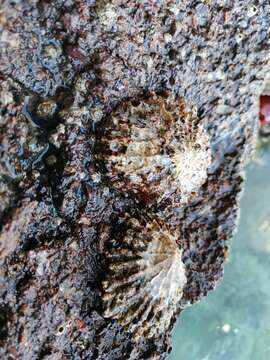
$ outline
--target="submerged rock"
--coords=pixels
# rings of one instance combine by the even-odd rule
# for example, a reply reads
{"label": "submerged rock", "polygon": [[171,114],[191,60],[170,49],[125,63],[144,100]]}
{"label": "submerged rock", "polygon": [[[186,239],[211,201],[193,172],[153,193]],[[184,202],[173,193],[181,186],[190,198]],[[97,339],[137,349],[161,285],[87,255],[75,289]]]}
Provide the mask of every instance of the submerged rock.
{"label": "submerged rock", "polygon": [[237,222],[239,197],[242,187],[244,165],[250,157],[258,126],[258,101],[269,66],[270,4],[262,0],[259,8],[256,1],[198,1],[128,1],[74,0],[49,2],[2,0],[0,17],[0,105],[0,192],[1,196],[0,211],[0,324],[1,328],[0,357],[22,359],[166,359],[170,348],[169,334],[178,313],[207,294],[222,276],[229,243]]}

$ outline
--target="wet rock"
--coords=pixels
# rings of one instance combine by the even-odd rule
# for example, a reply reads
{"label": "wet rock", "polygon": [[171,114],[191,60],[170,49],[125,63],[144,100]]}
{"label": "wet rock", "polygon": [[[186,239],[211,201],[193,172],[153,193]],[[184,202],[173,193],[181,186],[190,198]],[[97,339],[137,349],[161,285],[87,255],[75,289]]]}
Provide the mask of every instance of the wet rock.
{"label": "wet rock", "polygon": [[[165,359],[170,348],[169,331],[157,337],[142,336],[138,339],[114,318],[105,316],[103,285],[110,267],[109,250],[112,241],[119,245],[127,238],[123,225],[135,209],[138,213],[146,208],[168,228],[177,228],[186,282],[181,287],[178,311],[205,296],[222,276],[223,266],[238,215],[238,203],[243,181],[243,166],[249,158],[257,131],[258,101],[264,79],[269,70],[269,51],[270,7],[267,1],[262,0],[259,7],[256,1],[213,1],[209,4],[199,1],[108,1],[94,0],[45,2],[32,0],[18,1],[2,0],[0,17],[0,108],[0,240],[1,244],[0,263],[0,322],[1,330],[0,357],[22,359]],[[106,129],[115,130],[107,122],[112,121],[113,115],[128,104],[153,93],[158,94],[168,93],[195,109],[207,135],[211,160],[207,162],[206,176],[186,202],[179,201],[181,193],[157,206],[152,202],[142,202],[131,190],[132,181],[125,185],[124,176],[117,169],[116,176],[122,180],[121,186],[116,186],[118,180],[97,165],[96,150],[102,134],[105,143]],[[35,101],[25,112],[25,100]],[[127,134],[125,141],[130,142],[133,134]],[[132,113],[128,107],[129,120],[132,124]],[[140,116],[136,115],[135,123],[138,128]],[[45,119],[52,126],[45,126]]]}

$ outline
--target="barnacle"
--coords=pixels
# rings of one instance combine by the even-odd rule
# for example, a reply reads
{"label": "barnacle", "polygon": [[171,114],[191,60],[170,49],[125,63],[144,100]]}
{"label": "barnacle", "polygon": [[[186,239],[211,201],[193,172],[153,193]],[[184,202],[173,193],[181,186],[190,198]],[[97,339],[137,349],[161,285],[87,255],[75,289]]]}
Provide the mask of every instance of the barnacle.
{"label": "barnacle", "polygon": [[32,98],[31,100],[29,97],[30,96],[26,96],[24,105],[22,111],[22,113],[28,121],[32,123],[35,127],[37,127],[46,131],[50,131],[54,129],[59,123],[59,120],[56,115],[58,110],[57,111],[57,107],[54,108],[52,114],[44,116],[38,116],[36,112],[37,108],[37,99]]}
{"label": "barnacle", "polygon": [[112,112],[105,121],[97,137],[96,152],[96,158],[114,187],[121,191],[132,193],[136,198],[145,203],[160,202],[165,199],[175,197],[171,200],[186,202],[191,194],[195,193],[205,181],[207,176],[207,169],[211,160],[211,156],[208,135],[194,109],[187,109],[183,99],[178,97],[159,95],[152,93],[135,100],[130,100],[123,103]]}
{"label": "barnacle", "polygon": [[186,281],[185,269],[181,259],[181,251],[178,244],[180,235],[178,230],[169,228],[158,219],[144,215],[133,217],[128,216],[125,220],[125,228],[124,235],[119,239],[113,239],[107,249],[107,258],[109,262],[109,268],[103,283],[104,294],[103,296],[105,317],[115,319],[137,338],[141,336],[158,338],[172,326],[175,316],[179,311],[179,304]]}

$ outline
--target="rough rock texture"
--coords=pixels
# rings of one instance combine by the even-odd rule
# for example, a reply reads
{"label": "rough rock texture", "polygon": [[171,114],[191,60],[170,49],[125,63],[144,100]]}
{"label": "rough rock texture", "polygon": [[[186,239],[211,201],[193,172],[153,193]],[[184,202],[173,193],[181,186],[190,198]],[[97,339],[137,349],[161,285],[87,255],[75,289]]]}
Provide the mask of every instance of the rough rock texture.
{"label": "rough rock texture", "polygon": [[170,347],[169,334],[153,339],[144,338],[136,339],[116,321],[104,317],[102,301],[102,281],[107,268],[106,245],[122,216],[139,206],[132,196],[124,196],[97,176],[94,152],[96,133],[104,118],[125,101],[134,100],[149,92],[163,93],[168,92],[184,98],[185,102],[197,108],[199,116],[206,125],[212,152],[212,162],[208,169],[207,179],[194,199],[184,206],[171,208],[169,204],[158,210],[160,218],[165,218],[170,225],[179,227],[181,234],[182,260],[185,266],[187,281],[180,304],[181,308],[198,300],[214,287],[216,282],[222,275],[224,261],[237,216],[238,197],[243,179],[243,163],[248,159],[257,124],[257,102],[263,80],[269,69],[270,4],[265,0],[228,1],[108,0],[73,0],[61,1],[1,0],[0,17],[0,104],[0,152],[0,219],[1,223],[0,244],[0,357],[6,359],[166,359]]}

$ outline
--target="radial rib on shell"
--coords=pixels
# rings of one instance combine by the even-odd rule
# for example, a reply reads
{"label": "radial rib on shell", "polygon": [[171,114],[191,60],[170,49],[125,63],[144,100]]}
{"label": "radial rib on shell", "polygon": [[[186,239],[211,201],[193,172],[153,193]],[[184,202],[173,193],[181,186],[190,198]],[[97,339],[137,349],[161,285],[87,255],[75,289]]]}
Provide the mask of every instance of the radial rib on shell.
{"label": "radial rib on shell", "polygon": [[115,319],[137,338],[141,336],[149,337],[158,337],[166,332],[170,327],[175,316],[179,310],[179,304],[186,281],[184,266],[181,259],[181,252],[177,244],[179,233],[174,229],[170,229],[165,225],[147,216],[141,217],[128,218],[125,233],[121,240],[113,240],[108,249],[107,253],[109,264],[109,269],[103,282],[105,316]]}
{"label": "radial rib on shell", "polygon": [[187,202],[190,198],[207,179],[207,169],[210,164],[211,158],[208,136],[194,109],[187,109],[182,98],[157,95],[152,93],[138,99],[125,102],[114,110],[104,122],[96,147],[96,158],[105,168],[106,174],[113,186],[119,190],[131,193],[144,202],[149,203],[158,202],[176,195],[175,201]]}

